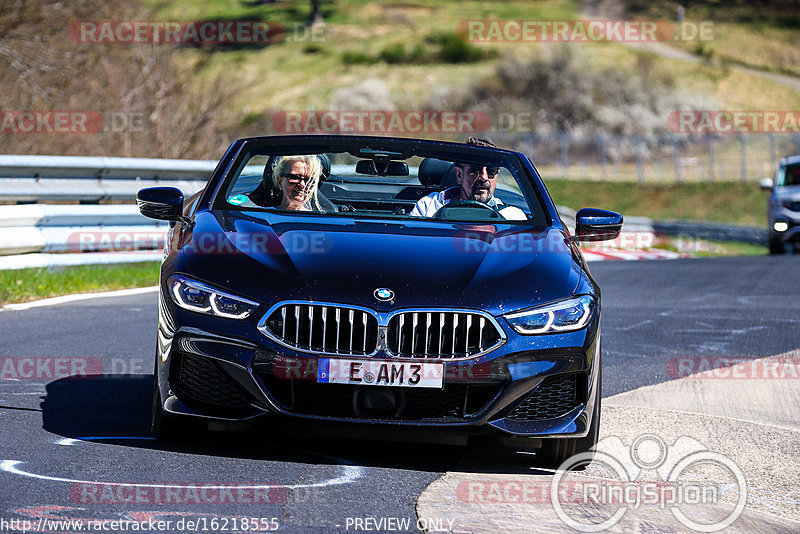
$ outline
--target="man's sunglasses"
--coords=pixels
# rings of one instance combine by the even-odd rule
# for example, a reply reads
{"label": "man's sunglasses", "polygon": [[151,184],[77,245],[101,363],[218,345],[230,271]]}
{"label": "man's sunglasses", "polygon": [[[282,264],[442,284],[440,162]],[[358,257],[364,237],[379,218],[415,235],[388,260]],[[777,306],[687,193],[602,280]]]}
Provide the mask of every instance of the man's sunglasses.
{"label": "man's sunglasses", "polygon": [[474,167],[470,165],[466,165],[466,169],[471,178],[477,178],[483,174],[483,169],[486,169],[487,176],[490,178],[495,178],[499,173],[499,167],[486,166]]}

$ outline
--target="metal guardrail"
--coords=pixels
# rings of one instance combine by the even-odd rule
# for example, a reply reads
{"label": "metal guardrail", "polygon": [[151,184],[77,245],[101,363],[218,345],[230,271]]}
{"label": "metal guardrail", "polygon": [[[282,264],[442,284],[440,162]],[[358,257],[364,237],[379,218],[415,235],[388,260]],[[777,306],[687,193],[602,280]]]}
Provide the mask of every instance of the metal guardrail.
{"label": "metal guardrail", "polygon": [[[167,159],[52,156],[28,156],[0,155],[0,201],[11,202],[72,201],[94,202],[105,201],[133,201],[141,188],[163,186],[177,187],[188,196],[202,188],[217,164],[214,160],[177,160]],[[262,175],[263,166],[253,165],[244,168],[244,174]],[[334,164],[332,171],[339,174],[352,173],[352,166]]]}
{"label": "metal guardrail", "polygon": [[[42,266],[129,262],[158,260],[168,228],[168,223],[157,223],[141,215],[135,205],[66,205],[31,204],[0,206],[0,270]],[[132,201],[140,189],[152,186],[171,186],[179,188],[187,196],[201,189],[218,162],[210,160],[187,160],[54,156],[24,156],[0,155],[0,201],[13,202],[80,201],[97,202],[103,200]],[[643,218],[627,218],[625,229],[629,231],[691,234],[697,223],[679,223],[659,224]],[[715,226],[710,232],[701,232],[704,238],[763,242],[765,235],[757,229],[746,229],[747,237],[742,240],[742,232],[726,225]],[[352,165],[334,165],[331,172],[342,175],[352,174]],[[574,211],[559,207],[562,218],[574,227]],[[263,167],[253,166],[244,170],[246,174],[261,175]]]}
{"label": "metal guardrail", "polygon": [[734,241],[767,246],[769,238],[769,230],[765,227],[758,227],[701,221],[692,221],[666,220],[653,222],[653,229],[658,233],[698,240],[725,241]]}
{"label": "metal guardrail", "polygon": [[79,201],[98,202],[104,200],[133,201],[139,189],[154,186],[170,186],[180,188],[187,196],[202,188],[216,165],[214,160],[179,160],[135,158],[78,157],[66,156],[32,156],[0,155],[0,201],[21,202],[66,201]]}
{"label": "metal guardrail", "polygon": [[62,201],[82,201],[95,202],[112,200],[119,201],[134,201],[137,193],[141,188],[159,186],[170,186],[179,188],[188,196],[203,187],[205,182],[169,180],[165,181],[145,180],[102,180],[7,178],[0,178],[0,201],[23,202]]}
{"label": "metal guardrail", "polygon": [[217,162],[209,160],[200,161],[132,158],[0,155],[0,202],[37,202],[37,204],[0,206],[0,270],[40,266],[158,260],[169,225],[151,220],[141,215],[135,204],[93,205],[40,204],[49,201],[69,201],[98,202],[104,200],[133,201],[141,188],[153,186],[171,186],[180,188],[187,196],[203,188]]}
{"label": "metal guardrail", "polygon": [[[0,205],[0,269],[14,269],[39,266],[159,260],[161,250],[169,226],[167,222],[159,223],[144,217],[133,204],[93,204],[73,205],[40,203],[72,201],[95,203],[102,201],[133,201],[141,188],[156,186],[175,186],[188,196],[203,188],[218,162],[211,160],[180,160],[137,158],[0,155],[0,202],[36,202],[22,205]],[[331,170],[336,174],[351,174],[352,166],[335,164]],[[261,175],[264,167],[253,165],[243,169],[246,174]]]}
{"label": "metal guardrail", "polygon": [[37,177],[41,178],[120,179],[160,180],[207,180],[218,162],[211,160],[189,160],[107,157],[41,156],[13,155],[0,155],[0,177],[13,178]]}

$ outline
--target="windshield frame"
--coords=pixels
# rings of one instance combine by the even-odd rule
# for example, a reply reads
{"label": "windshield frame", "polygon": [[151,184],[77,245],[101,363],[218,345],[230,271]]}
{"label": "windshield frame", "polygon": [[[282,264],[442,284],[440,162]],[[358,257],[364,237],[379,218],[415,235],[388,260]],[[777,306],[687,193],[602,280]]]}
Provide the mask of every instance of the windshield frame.
{"label": "windshield frame", "polygon": [[[554,219],[548,208],[551,202],[544,188],[538,175],[531,177],[531,172],[536,172],[530,161],[525,155],[509,150],[441,141],[383,137],[357,136],[316,136],[276,136],[242,139],[233,144],[239,146],[235,154],[229,160],[224,172],[220,174],[211,194],[207,197],[209,209],[219,210],[256,212],[277,210],[271,207],[236,206],[227,202],[226,193],[240,176],[251,158],[258,156],[347,153],[356,157],[366,157],[366,153],[390,153],[389,158],[396,161],[402,161],[415,156],[422,158],[430,157],[437,159],[503,167],[509,171],[533,216],[527,220],[505,220],[497,222],[541,228],[553,225]],[[344,211],[320,213],[296,212],[306,216],[342,216],[352,218],[428,221],[435,223],[472,223],[480,221],[429,218],[404,216],[400,217],[377,213]],[[384,178],[368,175],[361,176],[354,173],[340,180],[341,175],[335,175],[329,183],[402,185],[420,186],[413,174],[406,177],[388,176]]]}

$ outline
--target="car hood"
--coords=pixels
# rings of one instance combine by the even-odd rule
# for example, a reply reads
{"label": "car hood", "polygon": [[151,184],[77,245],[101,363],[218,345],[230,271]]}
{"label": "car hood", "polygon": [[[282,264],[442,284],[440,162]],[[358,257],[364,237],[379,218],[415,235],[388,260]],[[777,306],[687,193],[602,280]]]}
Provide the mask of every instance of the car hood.
{"label": "car hood", "polygon": [[[221,211],[196,213],[194,227],[184,235],[180,270],[200,280],[269,305],[282,300],[308,300],[359,305],[379,311],[412,307],[457,307],[484,310],[496,315],[573,295],[582,272],[575,250],[558,229],[535,230],[519,225],[441,223],[405,220],[401,221],[367,220],[340,216],[292,215],[277,213]],[[388,288],[396,294],[393,302],[379,302],[373,294],[377,288]]]}

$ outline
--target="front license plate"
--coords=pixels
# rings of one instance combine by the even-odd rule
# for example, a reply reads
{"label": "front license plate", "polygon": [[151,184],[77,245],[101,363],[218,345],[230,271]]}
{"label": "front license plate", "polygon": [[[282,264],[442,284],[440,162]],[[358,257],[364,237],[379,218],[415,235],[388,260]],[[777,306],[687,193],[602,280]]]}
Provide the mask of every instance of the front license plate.
{"label": "front license plate", "polygon": [[434,388],[443,389],[444,365],[440,363],[429,363],[356,360],[350,360],[334,358],[319,358],[317,382],[322,383],[329,383],[372,386],[386,386],[428,388]]}

